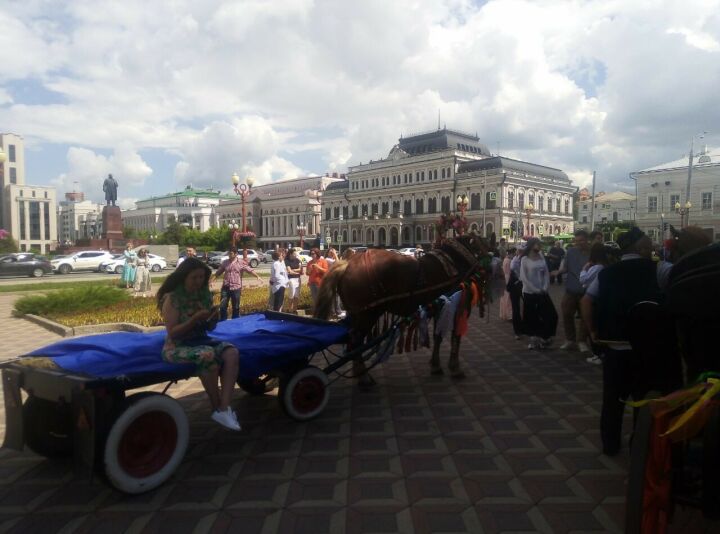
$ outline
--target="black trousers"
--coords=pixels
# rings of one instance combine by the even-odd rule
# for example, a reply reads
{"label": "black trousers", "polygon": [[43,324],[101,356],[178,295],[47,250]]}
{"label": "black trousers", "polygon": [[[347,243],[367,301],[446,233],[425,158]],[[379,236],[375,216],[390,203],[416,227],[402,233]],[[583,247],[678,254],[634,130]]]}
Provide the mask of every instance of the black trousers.
{"label": "black trousers", "polygon": [[558,315],[552,302],[548,294],[537,294],[523,293],[523,318],[522,327],[524,335],[539,337],[543,339],[547,339],[555,336],[558,322]]}
{"label": "black trousers", "polygon": [[604,351],[603,366],[603,389],[600,427],[602,444],[604,453],[611,456],[617,454],[621,448],[622,434],[622,424],[625,408],[624,400],[628,399],[638,388],[636,379],[639,365],[638,358],[631,350],[615,350],[607,348]]}
{"label": "black trousers", "polygon": [[284,300],[285,288],[281,286],[273,295],[273,311],[280,311],[282,307]]}
{"label": "black trousers", "polygon": [[522,299],[522,284],[517,283],[514,284],[509,292],[512,308],[512,321],[514,334],[518,336],[522,335]]}

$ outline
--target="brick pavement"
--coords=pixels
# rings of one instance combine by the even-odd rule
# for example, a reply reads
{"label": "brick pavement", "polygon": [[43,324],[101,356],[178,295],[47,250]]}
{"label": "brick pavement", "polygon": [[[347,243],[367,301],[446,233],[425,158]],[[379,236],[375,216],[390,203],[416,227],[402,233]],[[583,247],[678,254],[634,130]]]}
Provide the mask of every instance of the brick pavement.
{"label": "brick pavement", "polygon": [[[0,532],[171,532],[316,533],[415,532],[620,532],[623,522],[627,450],[614,459],[600,454],[598,422],[601,381],[600,368],[585,363],[577,353],[528,351],[511,336],[511,327],[493,318],[489,323],[474,316],[460,356],[468,378],[457,383],[446,376],[429,376],[429,350],[394,356],[373,372],[379,387],[363,394],[342,377],[331,386],[331,404],[317,420],[302,424],[287,419],[273,396],[254,397],[238,394],[234,403],[245,428],[241,433],[226,432],[209,420],[206,400],[197,379],[171,387],[170,393],[181,401],[191,420],[191,438],[187,456],[173,478],[157,490],[129,498],[111,489],[98,478],[91,481],[74,476],[70,463],[46,460],[32,454],[0,450]],[[679,519],[677,532],[711,532],[695,515]],[[29,326],[12,322],[4,339],[14,339]],[[28,334],[39,346],[53,339],[51,333]]]}

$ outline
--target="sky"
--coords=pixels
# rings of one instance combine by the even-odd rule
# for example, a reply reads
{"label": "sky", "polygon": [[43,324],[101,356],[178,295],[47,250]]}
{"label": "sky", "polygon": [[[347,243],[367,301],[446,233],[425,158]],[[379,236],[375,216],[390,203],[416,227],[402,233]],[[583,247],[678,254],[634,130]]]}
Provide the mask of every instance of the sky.
{"label": "sky", "polygon": [[230,191],[232,172],[255,177],[257,185],[294,177],[346,171],[348,166],[385,157],[400,136],[437,128],[439,118],[449,128],[477,134],[491,152],[564,170],[579,187],[588,185],[595,169],[600,190],[633,189],[628,173],[682,157],[696,133],[709,132],[694,144],[720,146],[720,0],[489,0],[228,0],[139,0],[0,0],[0,132],[14,132],[25,138],[27,183],[57,186],[59,195],[76,189],[97,202],[102,199],[101,181],[111,172],[119,182],[119,205],[132,208],[134,201],[192,186]]}

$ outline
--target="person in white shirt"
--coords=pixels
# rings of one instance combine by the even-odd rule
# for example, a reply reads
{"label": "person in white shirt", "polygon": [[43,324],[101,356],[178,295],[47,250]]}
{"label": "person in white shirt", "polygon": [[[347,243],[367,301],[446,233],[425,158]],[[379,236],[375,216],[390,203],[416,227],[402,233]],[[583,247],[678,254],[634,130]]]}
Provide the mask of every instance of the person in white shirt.
{"label": "person in white shirt", "polygon": [[288,285],[289,279],[283,256],[280,252],[276,251],[272,253],[273,263],[271,267],[270,280],[269,282],[273,296],[273,305],[272,307],[274,311],[282,311],[285,289]]}
{"label": "person in white shirt", "polygon": [[523,285],[523,333],[531,337],[528,349],[542,349],[550,345],[551,339],[556,333],[558,316],[553,303],[548,294],[549,282],[549,271],[544,257],[541,251],[541,244],[538,238],[531,238],[527,243],[526,248],[527,254],[522,259],[520,265],[520,280]]}

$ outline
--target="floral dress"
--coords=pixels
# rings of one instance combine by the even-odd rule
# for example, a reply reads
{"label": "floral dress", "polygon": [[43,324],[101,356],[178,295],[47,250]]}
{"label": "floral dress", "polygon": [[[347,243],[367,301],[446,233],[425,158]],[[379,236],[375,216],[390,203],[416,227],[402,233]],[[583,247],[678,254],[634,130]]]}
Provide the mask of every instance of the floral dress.
{"label": "floral dress", "polygon": [[[231,344],[214,339],[208,336],[207,332],[209,328],[207,323],[198,323],[193,331],[180,339],[173,339],[167,335],[162,351],[163,360],[173,363],[195,363],[198,373],[208,372],[217,368],[220,362],[220,356],[225,349],[235,347]],[[206,289],[193,294],[185,292],[185,288],[181,286],[165,297],[171,299],[172,306],[179,311],[179,323],[187,322],[197,311],[212,308],[212,297],[210,291]]]}
{"label": "floral dress", "polygon": [[136,266],[134,288],[135,291],[144,293],[150,291],[152,286],[149,265],[149,261],[147,257],[137,257],[135,261]]}

